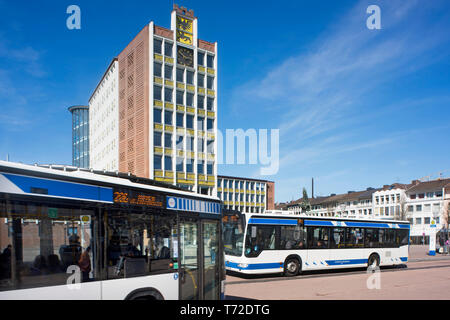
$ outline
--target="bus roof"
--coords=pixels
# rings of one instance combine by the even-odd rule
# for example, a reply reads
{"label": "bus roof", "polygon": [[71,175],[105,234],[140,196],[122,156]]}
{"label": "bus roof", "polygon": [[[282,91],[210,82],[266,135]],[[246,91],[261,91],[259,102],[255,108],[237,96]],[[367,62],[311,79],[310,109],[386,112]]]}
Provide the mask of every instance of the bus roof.
{"label": "bus roof", "polygon": [[80,183],[89,183],[111,185],[118,185],[124,187],[128,187],[147,190],[178,194],[178,195],[220,201],[217,197],[207,195],[199,194],[173,186],[164,184],[150,179],[142,178],[129,174],[117,172],[98,171],[86,169],[81,169],[76,167],[60,165],[51,165],[41,166],[10,162],[0,160],[0,172],[13,173],[21,175],[31,174],[29,175],[47,176],[51,179],[75,180]]}
{"label": "bus roof", "polygon": [[330,217],[319,217],[303,215],[294,214],[268,213],[264,214],[252,213],[241,213],[248,217],[271,218],[299,219],[320,220],[326,220],[341,221],[343,220],[348,221],[369,222],[396,223],[409,224],[409,221],[381,219],[374,219],[368,218],[364,219],[354,218]]}

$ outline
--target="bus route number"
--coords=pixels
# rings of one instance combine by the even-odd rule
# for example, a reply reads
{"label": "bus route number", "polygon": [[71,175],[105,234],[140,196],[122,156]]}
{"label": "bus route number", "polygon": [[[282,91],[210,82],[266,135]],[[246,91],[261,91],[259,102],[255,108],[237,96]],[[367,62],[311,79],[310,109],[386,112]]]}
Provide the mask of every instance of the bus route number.
{"label": "bus route number", "polygon": [[122,192],[115,192],[114,195],[114,202],[117,203],[127,203],[129,202],[128,197],[128,193]]}

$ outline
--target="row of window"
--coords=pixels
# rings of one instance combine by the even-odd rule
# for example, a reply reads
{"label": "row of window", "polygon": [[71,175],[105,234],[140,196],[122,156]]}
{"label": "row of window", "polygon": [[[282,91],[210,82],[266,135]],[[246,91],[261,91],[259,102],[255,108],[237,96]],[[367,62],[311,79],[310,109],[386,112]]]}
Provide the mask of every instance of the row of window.
{"label": "row of window", "polygon": [[[186,105],[190,107],[194,107],[194,93],[187,92],[176,90],[175,103],[179,105]],[[163,93],[163,87],[158,85],[154,85],[153,94],[154,99],[162,101]],[[173,90],[175,89],[164,87],[164,101],[166,102],[173,103]],[[212,111],[214,110],[214,103],[215,99],[212,97],[206,97],[206,106],[207,110]],[[201,109],[205,109],[205,96],[197,95],[197,108]],[[184,100],[186,95],[186,101]]]}
{"label": "row of window", "polygon": [[408,205],[407,210],[408,208],[408,212],[432,212],[432,210],[438,212],[440,211],[440,205],[439,203],[435,203],[434,205],[433,203],[433,210],[431,204],[419,205]]}
{"label": "row of window", "polygon": [[[255,202],[255,198],[257,203],[266,201],[265,200],[265,196],[263,195],[245,194],[245,200],[245,201],[250,202]],[[224,197],[222,198],[222,192],[218,192],[218,198],[224,201],[233,201],[233,194],[231,193],[223,193]],[[234,201],[244,201],[244,193],[239,193],[241,194],[235,194],[234,199]]]}
{"label": "row of window", "polygon": [[[174,45],[173,42],[172,42],[165,40],[164,43],[164,47],[163,44],[163,40],[161,39],[155,38],[154,41],[154,52],[158,54],[163,54],[168,57],[173,57],[173,49]],[[204,52],[198,51],[197,56],[198,65],[205,66],[205,56],[206,58],[206,66],[209,68],[214,68],[214,56],[209,54],[205,54]],[[164,54],[163,51],[163,46],[164,48]]]}
{"label": "row of window", "polygon": [[[173,171],[173,157],[171,156],[154,155],[154,170],[163,170],[162,165],[164,161],[164,171]],[[176,157],[175,170],[178,172],[183,172],[194,173],[194,159],[184,158]],[[214,162],[206,162],[202,160],[197,160],[197,173],[202,174],[213,175],[214,166]],[[186,170],[184,170],[184,164],[186,164]],[[205,163],[206,165],[206,172],[205,169]]]}
{"label": "row of window", "polygon": [[[190,85],[194,85],[194,78],[195,72],[190,70],[186,70],[181,68],[176,68],[176,81],[184,83],[185,82]],[[214,76],[209,75],[197,74],[197,86],[204,88],[206,82],[206,88],[209,89],[214,90]],[[168,80],[173,80],[173,66],[165,64],[164,67],[164,78]],[[163,64],[159,62],[154,62],[154,75],[158,77],[162,78],[163,72]]]}
{"label": "row of window", "polygon": [[[173,148],[173,134],[166,132],[164,133],[156,131],[154,133],[154,146],[158,147]],[[175,144],[177,150],[181,150],[194,151],[194,137],[191,136],[185,137],[182,135],[177,134]],[[205,140],[206,140],[206,149],[208,153],[214,153],[214,140],[207,140],[198,136],[197,141],[197,152],[201,153],[205,152]],[[186,141],[186,149],[184,146],[184,141]]]}
{"label": "row of window", "polygon": [[[194,129],[194,115],[186,114],[186,118],[183,113],[176,112],[176,116],[175,119],[177,127],[185,127],[189,129]],[[164,124],[173,125],[173,111],[165,110],[164,113]],[[154,123],[162,123],[163,111],[154,107]],[[197,130],[205,131],[205,118],[198,116],[197,119]],[[206,123],[206,131],[214,130],[214,119],[207,118]],[[185,122],[186,119],[186,124]]]}
{"label": "row of window", "polygon": [[[427,217],[421,218],[423,217],[418,217],[414,219],[412,218],[408,218],[408,220],[411,224],[420,225],[422,224],[429,225],[431,224],[431,217]],[[440,222],[440,217],[436,217],[435,222],[437,224],[441,223]],[[422,222],[423,220],[423,224]]]}
{"label": "row of window", "polygon": [[[438,191],[434,192],[427,192],[426,194],[426,198],[442,197],[442,191]],[[418,194],[412,194],[409,196],[411,200],[418,199],[424,199],[425,197],[425,193],[422,193]]]}
{"label": "row of window", "polygon": [[403,229],[356,228],[336,227],[318,227],[290,226],[278,226],[250,225],[248,228],[245,249],[245,254],[250,257],[258,255],[263,250],[282,250],[305,249],[326,249],[355,248],[397,248],[400,246],[407,245],[409,240],[409,230]]}
{"label": "row of window", "polygon": [[375,198],[376,204],[382,204],[387,203],[385,204],[394,203],[399,203],[400,201],[400,194],[391,194],[393,195],[377,196]]}
{"label": "row of window", "polygon": [[240,189],[244,190],[244,183],[245,185],[245,189],[250,190],[255,190],[255,186],[256,187],[256,191],[264,191],[265,189],[265,183],[246,181],[237,181],[225,179],[219,179],[218,182],[218,187],[221,188],[228,188],[235,189],[233,188]]}

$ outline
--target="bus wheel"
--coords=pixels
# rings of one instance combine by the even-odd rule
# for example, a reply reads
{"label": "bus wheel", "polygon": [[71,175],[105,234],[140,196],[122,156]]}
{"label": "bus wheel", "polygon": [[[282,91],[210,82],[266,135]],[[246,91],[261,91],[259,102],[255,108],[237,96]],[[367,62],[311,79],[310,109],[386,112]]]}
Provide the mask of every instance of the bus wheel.
{"label": "bus wheel", "polygon": [[290,258],[286,260],[285,264],[285,268],[284,275],[287,276],[296,276],[300,271],[300,264],[297,258]]}
{"label": "bus wheel", "polygon": [[372,268],[379,267],[380,263],[380,259],[378,255],[374,253],[369,256],[368,263],[368,268]]}

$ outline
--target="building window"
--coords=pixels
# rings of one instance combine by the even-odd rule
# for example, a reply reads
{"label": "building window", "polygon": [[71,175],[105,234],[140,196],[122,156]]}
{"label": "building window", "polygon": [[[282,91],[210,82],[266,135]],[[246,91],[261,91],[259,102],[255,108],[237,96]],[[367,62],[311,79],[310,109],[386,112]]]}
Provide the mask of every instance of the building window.
{"label": "building window", "polygon": [[187,145],[187,147],[186,145],[188,151],[194,151],[194,137],[188,136],[186,141]]}
{"label": "building window", "polygon": [[180,113],[176,113],[176,123],[177,127],[184,127],[184,114]]}
{"label": "building window", "polygon": [[172,125],[173,112],[171,111],[165,110],[164,114],[165,120],[165,124]]}
{"label": "building window", "polygon": [[192,159],[186,159],[186,172],[191,173],[193,173],[193,164],[194,160]]}
{"label": "building window", "polygon": [[154,145],[157,146],[162,146],[162,133],[160,132],[154,131]]}
{"label": "building window", "polygon": [[415,198],[416,200],[416,194],[411,194],[410,197],[410,199],[414,200]]}
{"label": "building window", "polygon": [[173,90],[169,88],[165,87],[167,88],[164,88],[165,101],[168,102],[172,102]]}
{"label": "building window", "polygon": [[184,69],[177,68],[176,71],[176,81],[180,82],[184,82]]}
{"label": "building window", "polygon": [[186,105],[191,107],[193,106],[194,94],[187,92],[186,95]]}
{"label": "building window", "polygon": [[165,156],[165,171],[172,171],[172,157],[168,156]]}
{"label": "building window", "polygon": [[200,138],[198,138],[197,147],[197,152],[202,153],[204,152],[204,139]]}
{"label": "building window", "polygon": [[165,133],[164,136],[164,143],[166,148],[172,148],[172,134],[170,133]]}
{"label": "building window", "polygon": [[162,77],[162,64],[157,62],[154,62],[154,75],[158,77]]}
{"label": "building window", "polygon": [[162,123],[162,113],[160,109],[156,109],[155,107],[154,112],[154,122],[158,123]]}
{"label": "building window", "polygon": [[213,90],[214,88],[214,77],[208,76],[207,77],[207,88]]}
{"label": "building window", "polygon": [[176,94],[176,104],[180,105],[184,105],[184,92],[182,91],[178,91],[177,89]]}
{"label": "building window", "polygon": [[211,154],[214,154],[214,140],[209,140],[207,143],[207,152]]}
{"label": "building window", "polygon": [[154,86],[154,99],[158,100],[162,100],[162,87],[155,85]]}
{"label": "building window", "polygon": [[197,81],[197,83],[198,87],[202,87],[203,89],[204,85],[204,75],[200,74],[198,74]]}
{"label": "building window", "polygon": [[198,54],[198,65],[203,66],[204,66],[204,59],[205,55],[204,53],[199,51]]}
{"label": "building window", "polygon": [[158,54],[162,54],[162,40],[158,39],[154,39],[154,52]]}
{"label": "building window", "polygon": [[202,160],[198,160],[197,169],[197,173],[200,174],[204,174],[204,162]]}
{"label": "building window", "polygon": [[187,70],[186,75],[186,80],[187,84],[189,84],[193,85],[194,83],[194,72],[192,71]]}
{"label": "building window", "polygon": [[195,116],[187,114],[189,115],[186,116],[186,127],[189,129],[194,129],[194,117]]}
{"label": "building window", "polygon": [[214,128],[214,120],[212,119],[207,119],[207,130],[213,130]]}
{"label": "building window", "polygon": [[154,169],[157,170],[161,170],[162,168],[162,156],[158,155],[154,155]]}
{"label": "building window", "polygon": [[173,44],[167,41],[166,40],[164,45],[165,49],[165,56],[172,57],[173,45]]}
{"label": "building window", "polygon": [[177,157],[176,170],[178,172],[184,172],[184,159],[182,158]]}
{"label": "building window", "polygon": [[197,97],[197,107],[200,109],[204,109],[204,98],[206,97],[199,95]]}
{"label": "building window", "polygon": [[198,115],[197,122],[197,130],[205,131],[204,130],[204,118],[199,116]]}
{"label": "building window", "polygon": [[422,224],[422,219],[420,218],[416,218],[416,224]]}
{"label": "building window", "polygon": [[208,97],[207,100],[207,110],[212,111],[214,110],[214,98]]}
{"label": "building window", "polygon": [[212,162],[208,162],[207,165],[207,174],[209,175],[213,175],[213,164]]}
{"label": "building window", "polygon": [[172,80],[172,68],[173,70],[172,66],[166,65],[165,66],[165,78],[169,80]]}
{"label": "building window", "polygon": [[422,205],[416,205],[416,212],[421,212],[422,210]]}
{"label": "building window", "polygon": [[433,192],[427,192],[427,198],[433,198],[434,194]]}
{"label": "building window", "polygon": [[424,220],[424,224],[430,224],[430,217],[425,217]]}
{"label": "building window", "polygon": [[210,68],[214,68],[214,56],[210,55],[207,55],[207,67]]}
{"label": "building window", "polygon": [[185,138],[181,135],[177,135],[176,140],[176,149],[178,150],[182,150],[184,149],[183,138]]}

